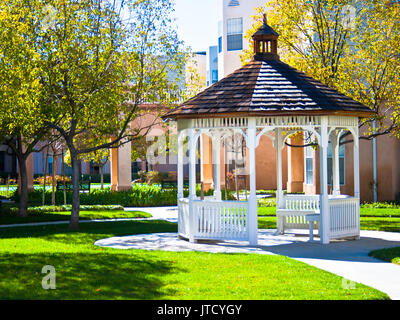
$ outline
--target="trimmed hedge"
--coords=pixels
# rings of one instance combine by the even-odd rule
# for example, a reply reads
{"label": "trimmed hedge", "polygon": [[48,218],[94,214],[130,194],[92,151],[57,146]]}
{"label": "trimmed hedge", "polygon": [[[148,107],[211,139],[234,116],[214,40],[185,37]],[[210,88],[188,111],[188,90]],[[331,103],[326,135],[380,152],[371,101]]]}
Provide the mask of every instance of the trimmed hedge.
{"label": "trimmed hedge", "polygon": [[[28,207],[27,209],[28,213],[38,213],[59,212],[66,212],[71,211],[72,207],[71,205],[63,205],[61,206],[50,206]],[[79,210],[86,211],[111,211],[124,210],[123,206],[117,205],[81,205]],[[18,212],[18,208],[14,207],[9,208],[10,213],[16,213]]]}
{"label": "trimmed hedge", "polygon": [[[164,206],[173,206],[177,205],[177,189],[168,190],[164,190],[158,185],[135,184],[131,190],[127,191],[112,191],[108,188],[103,190],[99,189],[93,189],[90,193],[80,192],[80,205],[120,205],[126,207],[141,207]],[[42,190],[36,190],[29,193],[29,206],[42,206]],[[64,205],[64,196],[62,191],[56,191],[55,195],[56,205]],[[45,205],[51,205],[51,192],[49,189],[45,195]],[[67,192],[67,204],[72,204],[72,192]],[[19,195],[16,191],[12,197],[17,203],[19,200]],[[205,197],[213,194],[213,190],[204,193]],[[198,186],[197,190],[197,194],[200,195],[200,189]],[[232,196],[230,195],[227,197],[232,201]],[[188,196],[188,191],[185,191],[185,196]],[[224,197],[224,192],[222,192],[222,196]]]}

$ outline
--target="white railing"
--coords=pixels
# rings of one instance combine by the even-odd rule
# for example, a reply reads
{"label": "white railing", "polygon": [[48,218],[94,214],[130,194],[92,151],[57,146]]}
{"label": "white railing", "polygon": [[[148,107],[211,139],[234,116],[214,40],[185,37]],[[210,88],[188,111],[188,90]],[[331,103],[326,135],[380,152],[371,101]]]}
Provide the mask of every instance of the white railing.
{"label": "white railing", "polygon": [[[190,239],[225,240],[248,240],[249,236],[248,231],[248,201],[231,201],[209,200],[194,200],[190,203],[188,199],[179,199],[178,202],[179,213],[178,218],[178,231],[180,236]],[[190,209],[192,212],[190,215]]]}
{"label": "white railing", "polygon": [[248,202],[242,201],[218,201],[193,201],[193,222],[194,226],[193,230],[195,239],[203,239],[248,240]]}
{"label": "white railing", "polygon": [[178,231],[179,235],[183,237],[188,238],[190,233],[190,223],[189,204],[189,200],[185,198],[181,198],[183,199],[178,199]]}
{"label": "white railing", "polygon": [[[345,195],[341,195],[337,196],[329,195],[330,229],[330,239],[344,238],[347,237],[358,237],[360,233],[359,202],[359,198],[355,198]],[[284,195],[283,204],[284,207],[277,210],[278,222],[278,228],[281,227],[281,232],[287,229],[309,229],[309,224],[304,217],[309,214],[320,213],[320,195]],[[319,228],[319,222],[315,222],[314,228]]]}
{"label": "white railing", "polygon": [[329,199],[330,217],[330,239],[349,237],[359,237],[360,233],[360,226],[359,203],[359,198],[347,197],[349,198],[337,198]]}
{"label": "white railing", "polygon": [[[309,224],[306,220],[306,215],[311,214],[319,213],[320,207],[320,199],[319,195],[284,195],[283,201],[283,208],[278,209],[277,212],[278,221],[277,222],[280,233],[284,233],[285,229],[309,229]],[[317,229],[319,228],[319,224],[320,223],[316,222],[314,227]]]}
{"label": "white railing", "polygon": [[302,210],[319,210],[320,208],[320,196],[318,195],[285,195],[284,198],[285,209],[304,211]]}

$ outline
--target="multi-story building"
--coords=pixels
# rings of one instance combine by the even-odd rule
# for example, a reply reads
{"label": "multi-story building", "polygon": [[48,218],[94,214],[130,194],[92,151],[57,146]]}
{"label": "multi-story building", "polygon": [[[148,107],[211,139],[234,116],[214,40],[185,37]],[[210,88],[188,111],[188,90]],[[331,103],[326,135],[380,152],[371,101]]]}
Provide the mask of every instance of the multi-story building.
{"label": "multi-story building", "polygon": [[265,5],[266,0],[218,0],[218,74],[219,80],[239,68],[242,64],[240,58],[241,51],[249,48],[249,43],[244,37],[247,30],[250,29],[253,23],[253,17],[256,13],[256,8]]}

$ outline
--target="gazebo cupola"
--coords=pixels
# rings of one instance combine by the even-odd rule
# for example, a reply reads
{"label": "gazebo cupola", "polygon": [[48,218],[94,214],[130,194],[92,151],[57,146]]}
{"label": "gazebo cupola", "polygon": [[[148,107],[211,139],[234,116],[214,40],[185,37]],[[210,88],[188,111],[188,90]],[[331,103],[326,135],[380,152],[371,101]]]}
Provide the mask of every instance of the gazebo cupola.
{"label": "gazebo cupola", "polygon": [[[256,149],[262,136],[271,139],[275,152],[264,155],[276,157],[276,179],[277,231],[282,234],[286,229],[318,228],[321,243],[327,244],[333,239],[350,237],[357,238],[360,232],[359,215],[359,198],[360,194],[358,125],[360,118],[370,117],[373,113],[369,108],[280,61],[277,51],[278,34],[269,26],[264,17],[264,23],[253,36],[254,44],[254,59],[250,62],[164,115],[163,119],[176,120],[178,128],[178,201],[179,215],[178,222],[179,236],[194,241],[203,239],[212,240],[247,240],[252,245],[257,245],[257,215],[256,174]],[[320,195],[293,195],[285,194],[282,187],[282,150],[286,140],[292,135],[299,132],[313,137],[318,142],[320,177]],[[246,200],[223,201],[221,195],[221,168],[224,164],[221,158],[221,152],[225,147],[227,139],[239,133],[245,142],[246,156],[246,170],[248,174],[250,195]],[[210,149],[212,156],[214,196],[200,198],[196,193],[196,173],[197,149],[199,138],[207,135],[211,141]],[[339,138],[343,131],[351,132],[353,139],[354,194],[341,196],[339,178]],[[188,154],[187,162],[189,169],[189,195],[185,198],[183,187],[183,167],[186,150]],[[328,194],[328,142],[332,151],[332,194]]]}
{"label": "gazebo cupola", "polygon": [[279,34],[272,29],[267,23],[267,18],[265,13],[264,15],[263,24],[252,36],[254,48],[254,59],[259,61],[272,59],[279,60],[279,56],[277,51],[278,47],[278,40]]}

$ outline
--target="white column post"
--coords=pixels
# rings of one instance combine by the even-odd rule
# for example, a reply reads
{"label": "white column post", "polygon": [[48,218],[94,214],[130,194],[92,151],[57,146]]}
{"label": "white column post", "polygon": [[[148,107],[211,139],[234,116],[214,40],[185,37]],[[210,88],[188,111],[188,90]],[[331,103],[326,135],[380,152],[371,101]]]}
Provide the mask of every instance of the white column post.
{"label": "white column post", "polygon": [[340,135],[338,131],[334,130],[330,135],[330,139],[332,151],[332,194],[336,196],[341,194],[340,193],[340,180],[339,159],[339,137]]}
{"label": "white column post", "polygon": [[[273,131],[275,132],[274,147],[276,151],[276,170],[277,184],[276,199],[276,203],[277,209],[284,208],[284,201],[282,181],[282,151],[283,145],[282,128],[277,128]],[[280,235],[284,233],[284,221],[282,217],[277,217],[277,231]]]}
{"label": "white column post", "polygon": [[197,141],[195,132],[193,129],[189,129],[189,198],[191,199],[195,199],[196,197],[196,150],[197,152],[196,143]]}
{"label": "white column post", "polygon": [[359,138],[358,127],[355,127],[353,131],[352,132],[354,142],[353,146],[354,170],[354,197],[360,199],[360,189],[359,160]]}
{"label": "white column post", "polygon": [[217,136],[212,138],[212,149],[213,153],[212,156],[214,168],[214,196],[215,196],[217,200],[221,200],[221,174],[220,170],[221,162],[220,156],[221,150],[221,140],[220,136]]}
{"label": "white column post", "polygon": [[256,171],[255,150],[257,145],[256,118],[248,118],[247,146],[249,150],[249,160],[250,182],[250,194],[248,202],[249,204],[248,220],[249,242],[251,246],[256,246],[258,243],[258,211],[257,213],[258,208],[256,192]]}
{"label": "white column post", "polygon": [[280,128],[276,128],[275,131],[275,143],[276,155],[277,183],[277,187],[276,198],[277,208],[283,208],[283,196],[282,175],[282,152],[283,144],[282,129]]}
{"label": "white column post", "polygon": [[358,234],[357,239],[359,238],[360,232],[359,204],[360,202],[360,176],[359,171],[360,173],[359,164],[359,134],[358,127],[354,127],[352,131],[353,139],[354,140],[353,147],[354,169],[354,197],[359,199],[358,200]]}
{"label": "white column post", "polygon": [[194,238],[196,227],[196,214],[195,210],[194,201],[196,197],[196,141],[197,141],[195,132],[192,128],[188,130],[189,140],[189,162],[188,160],[189,166],[189,217],[190,223],[189,230],[189,242],[195,242]]}
{"label": "white column post", "polygon": [[184,148],[184,143],[183,145],[184,139],[184,133],[185,132],[181,131],[178,134],[178,142],[177,140],[178,148],[178,155],[177,172],[178,196],[178,200],[184,197],[183,184],[184,180],[183,173],[183,168]]}
{"label": "white column post", "polygon": [[320,146],[320,190],[320,208],[321,212],[320,241],[324,244],[328,244],[330,241],[330,215],[328,195],[327,180],[327,159],[328,137],[328,118],[324,115],[321,119],[321,131],[320,133],[321,141],[319,142]]}

